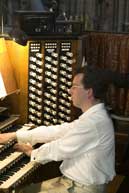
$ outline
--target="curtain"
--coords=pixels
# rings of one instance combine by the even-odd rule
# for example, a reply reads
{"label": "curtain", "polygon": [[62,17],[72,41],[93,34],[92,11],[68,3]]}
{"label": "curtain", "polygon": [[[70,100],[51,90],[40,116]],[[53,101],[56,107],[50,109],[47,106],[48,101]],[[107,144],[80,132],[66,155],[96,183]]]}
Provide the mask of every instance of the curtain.
{"label": "curtain", "polygon": [[[86,36],[85,43],[85,57],[88,64],[93,64],[100,67],[110,69],[114,71],[118,71],[122,73],[129,73],[129,35],[121,34],[101,33],[92,32],[88,32],[88,35]],[[107,101],[108,105],[110,105],[112,109],[115,114],[125,116],[129,116],[129,89],[117,88],[115,86],[111,85],[108,91],[107,96]]]}

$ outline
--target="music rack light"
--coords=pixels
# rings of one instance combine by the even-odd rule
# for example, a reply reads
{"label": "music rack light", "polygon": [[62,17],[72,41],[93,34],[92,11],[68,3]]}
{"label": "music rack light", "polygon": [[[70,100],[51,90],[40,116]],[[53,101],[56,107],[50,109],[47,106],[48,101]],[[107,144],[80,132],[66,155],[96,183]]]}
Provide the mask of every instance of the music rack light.
{"label": "music rack light", "polygon": [[1,16],[1,22],[0,20],[1,24],[1,29],[0,38],[10,39],[10,38],[9,34],[4,32],[4,11],[5,5],[4,7],[4,2],[5,1],[1,0],[0,6],[1,10],[0,8]]}
{"label": "music rack light", "polygon": [[9,34],[4,32],[4,22],[3,13],[1,16],[1,29],[0,38],[10,39],[10,38]]}

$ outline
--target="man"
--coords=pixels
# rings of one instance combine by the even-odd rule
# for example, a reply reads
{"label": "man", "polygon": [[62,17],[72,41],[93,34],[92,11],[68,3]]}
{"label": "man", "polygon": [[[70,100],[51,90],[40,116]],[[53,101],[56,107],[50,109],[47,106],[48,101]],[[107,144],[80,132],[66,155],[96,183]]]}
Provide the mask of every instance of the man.
{"label": "man", "polygon": [[[103,74],[103,70],[98,69],[93,67],[89,67],[85,66],[78,71],[74,77],[72,86],[70,90],[71,97],[74,105],[82,110],[82,115],[76,120],[70,123],[65,123],[61,125],[51,126],[41,126],[34,129],[30,131],[18,131],[13,133],[1,134],[0,137],[0,142],[3,143],[7,142],[8,140],[17,138],[19,143],[15,145],[15,148],[23,152],[27,155],[31,157],[31,161],[37,162],[44,164],[48,162],[53,160],[58,161],[63,160],[63,161],[60,167],[60,170],[63,176],[58,178],[53,179],[43,183],[40,187],[40,190],[36,190],[35,192],[41,191],[43,193],[106,193],[106,186],[108,182],[112,180],[115,175],[115,171],[114,167],[115,163],[114,140],[114,131],[112,122],[105,108],[104,103],[102,103],[110,81],[108,77]],[[37,144],[35,143],[46,143],[34,150],[31,145]]]}

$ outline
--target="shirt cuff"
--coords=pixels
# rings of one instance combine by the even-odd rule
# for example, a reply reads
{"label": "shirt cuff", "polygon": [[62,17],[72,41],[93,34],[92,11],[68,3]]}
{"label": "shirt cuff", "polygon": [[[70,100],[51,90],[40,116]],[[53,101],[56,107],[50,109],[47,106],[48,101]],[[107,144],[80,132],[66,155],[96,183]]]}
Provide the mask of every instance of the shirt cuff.
{"label": "shirt cuff", "polygon": [[36,161],[36,153],[37,155],[36,151],[38,150],[32,150],[31,155],[31,161]]}
{"label": "shirt cuff", "polygon": [[43,160],[42,158],[42,161],[39,157],[38,153],[38,149],[34,149],[36,150],[32,150],[31,155],[31,161],[39,163],[43,165],[49,162],[51,161],[49,160]]}

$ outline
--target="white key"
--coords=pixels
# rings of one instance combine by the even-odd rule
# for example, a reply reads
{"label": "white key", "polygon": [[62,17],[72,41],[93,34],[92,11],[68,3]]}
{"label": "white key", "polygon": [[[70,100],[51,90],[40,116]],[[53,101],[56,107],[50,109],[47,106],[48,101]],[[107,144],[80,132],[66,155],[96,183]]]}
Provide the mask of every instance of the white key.
{"label": "white key", "polygon": [[0,185],[0,189],[7,189],[17,182],[21,180],[24,175],[26,174],[34,167],[35,163],[34,162],[30,162],[28,163],[21,168],[18,172],[14,173],[14,175],[13,175]]}
{"label": "white key", "polygon": [[5,159],[1,161],[0,162],[0,170],[1,170],[5,167],[7,167],[10,163],[14,161],[24,153],[21,152],[15,152],[10,155]]}

